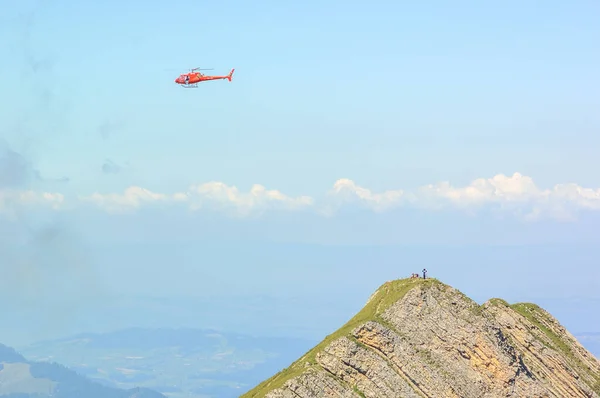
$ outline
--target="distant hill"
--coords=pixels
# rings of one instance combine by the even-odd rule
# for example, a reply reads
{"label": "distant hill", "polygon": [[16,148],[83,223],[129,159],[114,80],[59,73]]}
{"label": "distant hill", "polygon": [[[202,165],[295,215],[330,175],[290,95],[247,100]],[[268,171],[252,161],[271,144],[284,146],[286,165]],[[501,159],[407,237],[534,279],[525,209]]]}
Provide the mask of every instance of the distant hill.
{"label": "distant hill", "polygon": [[167,398],[163,394],[147,389],[135,388],[127,390],[109,387],[92,381],[81,375],[59,364],[29,361],[10,347],[0,344],[0,397],[5,398],[44,398],[48,397],[61,398]]}
{"label": "distant hill", "polygon": [[403,397],[410,398],[435,397],[489,398],[502,397],[557,397],[600,397],[600,361],[585,349],[556,319],[535,304],[523,303],[510,305],[501,299],[492,299],[480,306],[457,290],[434,279],[405,279],[385,283],[374,293],[361,311],[345,325],[298,359],[295,363],[248,391],[242,398],[313,398],[324,397],[369,398]]}
{"label": "distant hill", "polygon": [[66,338],[39,342],[19,350],[28,357],[40,361],[55,361],[66,365],[93,380],[108,386],[126,388],[141,386],[166,394],[171,398],[235,398],[270,375],[287,365],[313,345],[315,341],[292,338],[256,337],[235,333],[195,329],[156,329],[132,328],[108,333],[85,333]]}

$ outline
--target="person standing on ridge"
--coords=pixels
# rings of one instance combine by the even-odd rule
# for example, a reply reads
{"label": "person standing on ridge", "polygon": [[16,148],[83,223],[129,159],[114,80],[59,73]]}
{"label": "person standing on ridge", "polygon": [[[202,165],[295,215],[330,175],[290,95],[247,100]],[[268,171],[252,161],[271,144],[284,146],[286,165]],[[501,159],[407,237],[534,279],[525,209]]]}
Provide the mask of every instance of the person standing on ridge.
{"label": "person standing on ridge", "polygon": [[427,270],[424,268],[422,272],[423,272],[423,279],[426,279],[426,276]]}

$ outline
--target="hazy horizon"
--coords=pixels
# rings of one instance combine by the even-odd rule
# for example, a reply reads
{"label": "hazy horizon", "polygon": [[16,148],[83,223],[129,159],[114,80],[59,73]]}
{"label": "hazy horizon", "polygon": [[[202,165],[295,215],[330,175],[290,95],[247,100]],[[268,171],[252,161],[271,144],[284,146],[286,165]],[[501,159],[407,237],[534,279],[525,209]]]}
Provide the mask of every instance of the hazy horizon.
{"label": "hazy horizon", "polygon": [[[24,291],[3,289],[3,302],[12,301],[11,326],[0,331],[0,342],[21,345],[37,340],[82,332],[107,331],[134,326],[215,328],[227,331],[244,330],[247,334],[289,336],[319,340],[344,323],[359,310],[374,291],[387,280],[404,278],[427,267],[430,276],[459,289],[481,304],[494,296],[513,302],[533,302],[545,308],[574,333],[600,331],[600,321],[595,313],[600,297],[595,286],[598,270],[593,266],[600,249],[590,245],[471,245],[355,246],[261,243],[221,242],[177,242],[149,245],[144,243],[112,244],[110,252],[102,245],[87,248],[87,255],[95,260],[87,269],[64,274],[59,281],[65,290],[58,292],[50,285],[28,285],[38,290],[37,302]],[[41,330],[25,326],[41,322],[48,327],[46,337]],[[47,264],[60,259],[46,257]],[[64,313],[52,317],[53,310]],[[47,251],[47,256],[58,253]]]}

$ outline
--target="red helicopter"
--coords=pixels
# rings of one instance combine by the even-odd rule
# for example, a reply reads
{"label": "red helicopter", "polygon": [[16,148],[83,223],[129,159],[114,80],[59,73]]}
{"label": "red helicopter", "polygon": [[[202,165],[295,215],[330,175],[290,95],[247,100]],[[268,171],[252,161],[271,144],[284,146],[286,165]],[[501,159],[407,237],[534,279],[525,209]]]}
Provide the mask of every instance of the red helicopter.
{"label": "red helicopter", "polygon": [[208,76],[196,71],[201,70],[213,70],[211,69],[206,69],[194,68],[188,73],[180,75],[179,77],[175,79],[175,82],[185,88],[197,88],[199,83],[204,81],[215,80],[227,79],[231,82],[232,75],[234,71],[232,68],[228,75],[220,76]]}

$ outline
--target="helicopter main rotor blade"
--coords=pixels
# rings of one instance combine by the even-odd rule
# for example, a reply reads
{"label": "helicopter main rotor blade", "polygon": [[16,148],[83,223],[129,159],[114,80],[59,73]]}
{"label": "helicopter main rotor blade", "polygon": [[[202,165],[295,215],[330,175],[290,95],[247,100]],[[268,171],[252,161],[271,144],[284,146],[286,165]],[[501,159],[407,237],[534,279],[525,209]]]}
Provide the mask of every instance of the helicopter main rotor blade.
{"label": "helicopter main rotor blade", "polygon": [[[161,70],[166,71],[173,72],[176,71],[180,71],[183,69],[179,68],[166,68]],[[201,70],[214,70],[214,68],[202,69],[204,68],[195,68],[191,69],[187,69],[190,71]]]}

